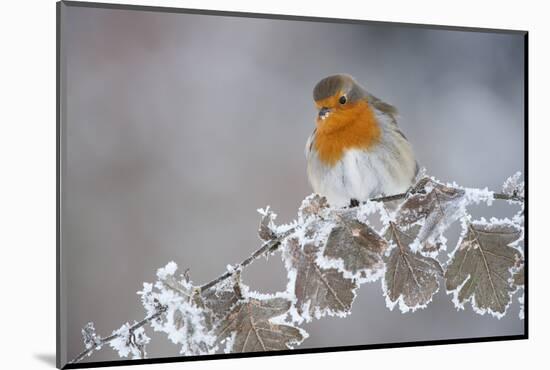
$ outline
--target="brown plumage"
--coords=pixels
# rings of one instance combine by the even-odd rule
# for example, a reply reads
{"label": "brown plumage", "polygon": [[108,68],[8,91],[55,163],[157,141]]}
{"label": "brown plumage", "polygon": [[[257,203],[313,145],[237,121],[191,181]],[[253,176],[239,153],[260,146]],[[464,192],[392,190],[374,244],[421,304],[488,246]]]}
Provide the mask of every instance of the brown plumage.
{"label": "brown plumage", "polygon": [[316,127],[306,146],[306,154],[308,161],[308,175],[315,192],[325,195],[334,204],[344,204],[353,199],[361,201],[378,194],[387,194],[406,190],[410,185],[416,172],[416,163],[410,144],[398,128],[396,121],[397,110],[391,105],[382,101],[369,93],[349,75],[339,74],[322,79],[314,88],[313,95],[318,112]]}

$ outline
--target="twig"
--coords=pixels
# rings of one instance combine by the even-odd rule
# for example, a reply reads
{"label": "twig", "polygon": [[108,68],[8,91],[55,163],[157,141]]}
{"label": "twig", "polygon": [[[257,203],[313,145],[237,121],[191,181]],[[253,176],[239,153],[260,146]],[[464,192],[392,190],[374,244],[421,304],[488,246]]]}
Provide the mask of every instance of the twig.
{"label": "twig", "polygon": [[[503,200],[508,200],[520,202],[524,202],[524,197],[517,195],[513,194],[497,193],[493,193],[493,197],[494,199]],[[389,196],[374,198],[371,199],[371,201],[382,202],[386,202],[398,200],[405,198],[409,193],[405,192],[406,193],[401,193]]]}
{"label": "twig", "polygon": [[512,195],[503,193],[493,193],[493,195],[494,199],[505,200],[510,200],[520,202],[524,202],[524,197],[513,194]]}
{"label": "twig", "polygon": [[269,254],[277,250],[280,245],[282,240],[295,231],[295,228],[291,228],[284,233],[269,241],[265,243],[262,247],[257,250],[250,256],[237,265],[232,271],[228,271],[221,275],[217,278],[199,287],[201,293],[234,275],[236,273],[241,271],[245,267],[261,256]]}
{"label": "twig", "polygon": [[[99,344],[91,347],[83,351],[72,360],[68,364],[73,364],[79,362],[87,356],[91,354],[95,349],[99,350],[104,345],[121,336],[122,335],[117,333],[101,339]],[[164,314],[166,310],[166,306],[161,306],[156,313],[153,314],[136,323],[129,328],[128,331],[131,334],[137,329],[154,320]]]}
{"label": "twig", "polygon": [[370,201],[379,202],[386,202],[398,200],[405,198],[408,194],[406,191],[405,193],[401,193],[389,196],[379,197],[370,199]]}

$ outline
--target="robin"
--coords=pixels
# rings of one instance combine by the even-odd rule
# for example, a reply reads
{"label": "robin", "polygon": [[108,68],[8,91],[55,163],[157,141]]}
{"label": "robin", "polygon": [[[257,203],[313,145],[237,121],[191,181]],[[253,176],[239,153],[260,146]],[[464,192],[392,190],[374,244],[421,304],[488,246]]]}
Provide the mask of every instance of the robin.
{"label": "robin", "polygon": [[396,120],[397,112],[396,108],[370,94],[349,75],[337,74],[325,78],[318,82],[313,91],[313,96],[318,112],[316,120],[316,127],[306,143],[307,172],[310,183],[315,192],[326,197],[331,206],[340,207],[349,205],[354,206],[375,196],[399,194],[408,190],[412,184],[418,171],[418,167],[411,144],[400,130]]}

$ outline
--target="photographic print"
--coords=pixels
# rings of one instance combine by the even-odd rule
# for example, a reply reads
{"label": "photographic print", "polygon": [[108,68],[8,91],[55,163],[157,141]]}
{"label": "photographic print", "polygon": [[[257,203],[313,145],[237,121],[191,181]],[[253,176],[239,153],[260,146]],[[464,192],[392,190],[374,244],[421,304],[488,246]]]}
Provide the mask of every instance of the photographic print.
{"label": "photographic print", "polygon": [[527,233],[526,68],[527,32],[392,23],[63,1],[57,4],[58,48],[58,227],[57,367],[64,368],[394,347],[527,338]]}

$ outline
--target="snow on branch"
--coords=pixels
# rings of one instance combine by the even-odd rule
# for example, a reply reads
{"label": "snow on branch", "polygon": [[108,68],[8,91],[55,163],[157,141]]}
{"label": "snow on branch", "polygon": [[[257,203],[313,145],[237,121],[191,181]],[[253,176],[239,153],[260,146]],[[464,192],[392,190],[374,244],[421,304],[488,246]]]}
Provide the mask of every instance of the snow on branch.
{"label": "snow on branch", "polygon": [[[187,271],[178,275],[176,263],[171,262],[157,271],[157,281],[145,284],[139,293],[146,315],[144,319],[133,324],[126,323],[106,337],[97,335],[93,323],[88,323],[82,330],[85,349],[70,362],[77,363],[108,344],[122,357],[146,358],[146,345],[151,341],[144,331],[147,324],[155,331],[163,332],[171,342],[179,346],[181,355],[281,350],[290,349],[304,341],[309,336],[300,324],[329,315],[343,317],[352,314],[352,305],[360,285],[380,281],[382,294],[390,311],[396,306],[404,313],[426,308],[440,288],[446,289],[456,309],[463,309],[467,303],[480,315],[487,313],[499,319],[505,315],[514,295],[519,292],[518,302],[523,303],[523,232],[524,185],[518,172],[505,181],[501,193],[480,189],[464,188],[454,184],[445,184],[433,178],[424,176],[406,193],[375,198],[357,206],[331,208],[325,198],[315,194],[306,197],[299,208],[296,220],[289,224],[276,225],[276,215],[269,208],[259,209],[261,219],[258,233],[263,245],[241,262],[228,267],[224,273],[206,284],[194,285]],[[264,294],[250,290],[240,279],[241,272],[257,259],[279,252],[287,272],[287,290],[273,294]],[[473,219],[467,210],[470,205],[483,203],[490,207],[494,200],[504,200],[521,208],[511,219]],[[448,255],[439,252],[447,249],[445,231],[455,222],[461,223],[462,232],[457,244]]]}

